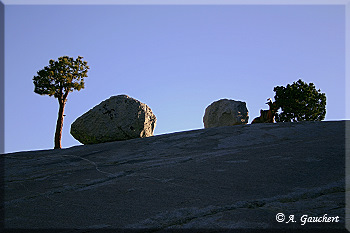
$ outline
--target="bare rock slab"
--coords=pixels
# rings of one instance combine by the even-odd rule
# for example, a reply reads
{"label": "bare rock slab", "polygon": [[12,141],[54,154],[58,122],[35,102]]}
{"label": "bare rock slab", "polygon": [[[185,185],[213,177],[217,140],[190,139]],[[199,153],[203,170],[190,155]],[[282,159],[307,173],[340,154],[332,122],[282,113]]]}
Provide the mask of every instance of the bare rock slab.
{"label": "bare rock slab", "polygon": [[116,96],[113,96],[88,111],[74,121],[71,126],[71,134],[75,139],[84,144],[93,144],[106,142],[117,141],[153,136],[154,129],[156,125],[156,117],[147,105],[137,100],[126,95],[120,95]]}
{"label": "bare rock slab", "polygon": [[[77,232],[70,229],[82,229],[78,232],[95,232],[96,228],[119,232],[125,229],[131,229],[137,232],[188,232],[182,230],[193,229],[189,232],[238,232],[243,229],[249,230],[244,232],[271,232],[265,230],[276,229],[273,232],[315,232],[345,232],[345,196],[349,186],[345,186],[345,129],[345,121],[332,122],[273,123],[210,128],[115,142],[78,146],[66,149],[23,152],[1,155],[5,166],[4,183],[4,219],[5,227],[11,229],[50,229],[64,229],[56,232]],[[330,217],[339,216],[339,222],[308,222],[303,226],[301,219],[305,214],[311,217],[321,217],[326,214]],[[279,212],[285,215],[285,221],[278,222],[275,217]],[[292,214],[295,221],[286,224]]]}
{"label": "bare rock slab", "polygon": [[247,124],[249,118],[248,114],[248,110],[245,102],[226,99],[222,99],[217,101],[216,101],[211,104],[206,108],[204,117],[203,118],[204,128],[208,128],[226,126],[231,126],[236,125]]}

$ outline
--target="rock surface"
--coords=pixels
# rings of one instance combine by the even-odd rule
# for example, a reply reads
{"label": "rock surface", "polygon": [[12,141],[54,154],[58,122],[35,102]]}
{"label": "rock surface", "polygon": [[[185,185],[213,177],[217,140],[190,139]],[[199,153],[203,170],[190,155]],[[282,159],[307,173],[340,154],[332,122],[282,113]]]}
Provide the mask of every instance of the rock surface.
{"label": "rock surface", "polygon": [[[72,147],[67,149],[23,152],[2,155],[5,165],[4,191],[5,223],[6,228],[55,228],[67,233],[69,229],[90,229],[83,232],[92,232],[96,228],[121,229],[152,229],[152,233],[158,230],[177,229],[207,229],[222,233],[226,229],[270,229],[306,229],[317,228],[321,233],[335,228],[344,233],[345,213],[345,121],[337,122],[316,122],[261,124],[211,128],[108,143]],[[325,214],[332,217],[339,216],[339,222],[329,223],[307,223],[303,226],[300,218],[304,215],[321,217]],[[285,222],[276,222],[276,213],[285,213]],[[285,224],[291,214],[295,216],[295,222]]]}
{"label": "rock surface", "polygon": [[231,126],[236,125],[247,124],[249,119],[247,107],[245,102],[238,101],[226,99],[222,99],[217,101],[216,101],[211,104],[206,108],[204,117],[203,118],[204,128],[208,128],[224,126]]}
{"label": "rock surface", "polygon": [[71,134],[75,139],[84,144],[91,144],[140,138],[153,136],[153,132],[156,125],[156,117],[147,105],[126,95],[120,95],[116,96],[113,96],[97,105],[92,109],[85,113],[74,121],[71,126]]}

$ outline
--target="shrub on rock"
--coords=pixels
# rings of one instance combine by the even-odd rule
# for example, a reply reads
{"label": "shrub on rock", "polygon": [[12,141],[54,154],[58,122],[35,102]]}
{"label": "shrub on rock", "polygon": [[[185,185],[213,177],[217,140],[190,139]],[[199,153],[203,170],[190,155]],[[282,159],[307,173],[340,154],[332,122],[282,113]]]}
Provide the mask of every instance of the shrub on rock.
{"label": "shrub on rock", "polygon": [[300,79],[296,82],[293,82],[293,84],[289,84],[285,87],[281,86],[277,86],[274,88],[275,96],[275,102],[277,107],[281,109],[280,113],[276,114],[276,122],[288,122],[311,121],[320,121],[325,119],[326,111],[326,97],[325,93],[321,93],[320,89],[317,90],[313,83],[306,83]]}

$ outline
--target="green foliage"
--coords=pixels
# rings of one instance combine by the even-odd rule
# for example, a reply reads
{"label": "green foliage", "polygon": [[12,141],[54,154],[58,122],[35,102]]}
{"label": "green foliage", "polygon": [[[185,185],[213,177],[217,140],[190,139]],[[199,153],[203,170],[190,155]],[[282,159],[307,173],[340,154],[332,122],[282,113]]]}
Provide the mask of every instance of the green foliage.
{"label": "green foliage", "polygon": [[68,93],[74,90],[79,90],[84,88],[84,78],[87,77],[87,72],[89,68],[86,61],[83,61],[81,56],[74,60],[73,58],[66,56],[58,57],[58,61],[50,60],[48,66],[46,66],[41,70],[37,72],[37,76],[34,76],[33,80],[35,87],[34,92],[41,95],[46,95],[53,96],[60,100],[64,100]]}
{"label": "green foliage", "polygon": [[324,120],[326,113],[326,97],[325,93],[321,93],[319,89],[317,91],[313,83],[307,84],[300,79],[291,85],[289,84],[285,87],[281,86],[277,86],[274,88],[275,96],[275,102],[278,108],[281,108],[281,112],[276,115],[276,122],[285,122],[312,121],[319,121]]}
{"label": "green foliage", "polygon": [[83,61],[81,56],[74,60],[73,58],[66,56],[58,57],[58,61],[50,60],[48,66],[46,66],[41,70],[37,72],[37,76],[34,76],[33,81],[35,87],[34,92],[41,95],[46,95],[53,96],[58,99],[59,105],[59,112],[56,126],[55,141],[55,149],[61,149],[61,140],[63,124],[64,112],[65,105],[67,100],[68,93],[74,90],[80,90],[84,88],[84,78],[87,77],[87,72],[89,68],[86,61]]}

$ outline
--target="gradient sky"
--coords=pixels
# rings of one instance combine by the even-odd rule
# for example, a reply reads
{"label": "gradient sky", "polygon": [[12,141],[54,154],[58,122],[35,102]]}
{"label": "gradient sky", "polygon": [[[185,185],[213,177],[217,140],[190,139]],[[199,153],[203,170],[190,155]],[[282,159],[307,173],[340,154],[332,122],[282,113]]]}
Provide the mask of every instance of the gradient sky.
{"label": "gradient sky", "polygon": [[26,6],[8,4],[5,8],[5,152],[46,149],[54,147],[54,134],[58,111],[58,101],[53,97],[34,94],[33,76],[51,60],[66,55],[76,58],[80,54],[90,67],[84,90],[69,93],[65,113],[62,141],[63,148],[81,144],[69,134],[71,123],[78,117],[112,95],[126,94],[147,104],[158,117],[154,135],[203,128],[202,118],[206,107],[214,101],[227,98],[246,102],[250,117],[249,122],[259,115],[260,109],[267,109],[266,99],[274,96],[273,88],[278,85],[286,85],[300,79],[313,83],[327,95],[327,109],[326,120],[345,120],[345,7],[341,5],[158,5],[103,5],[53,6],[34,5]]}

